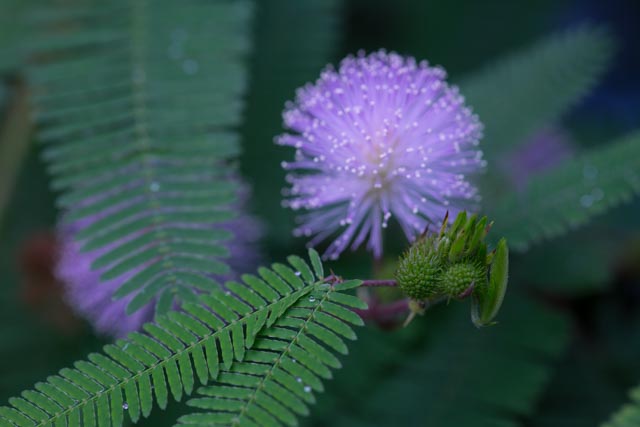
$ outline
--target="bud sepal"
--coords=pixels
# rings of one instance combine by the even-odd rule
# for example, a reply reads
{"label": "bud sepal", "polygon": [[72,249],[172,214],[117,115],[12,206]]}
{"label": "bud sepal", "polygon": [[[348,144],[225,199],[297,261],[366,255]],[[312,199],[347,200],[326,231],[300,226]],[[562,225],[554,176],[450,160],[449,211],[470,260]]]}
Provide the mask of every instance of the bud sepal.
{"label": "bud sepal", "polygon": [[487,286],[473,293],[471,313],[473,323],[478,327],[491,325],[495,323],[493,320],[497,314],[503,302],[507,287],[509,262],[508,257],[508,248],[506,240],[503,238],[499,242],[491,257],[490,274],[489,281]]}

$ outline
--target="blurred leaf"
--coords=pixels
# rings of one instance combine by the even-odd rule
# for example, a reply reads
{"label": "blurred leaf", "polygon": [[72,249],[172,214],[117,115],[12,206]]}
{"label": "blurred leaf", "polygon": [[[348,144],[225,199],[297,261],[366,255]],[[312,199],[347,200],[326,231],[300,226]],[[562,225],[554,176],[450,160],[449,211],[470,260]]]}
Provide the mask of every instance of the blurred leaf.
{"label": "blurred leaf", "polygon": [[[228,265],[220,259],[228,256],[228,233],[214,230],[235,215],[232,208],[237,189],[228,162],[239,154],[238,134],[246,75],[243,58],[249,52],[249,26],[253,5],[247,1],[112,1],[75,0],[62,7],[45,6],[32,18],[37,35],[29,46],[29,81],[33,84],[39,140],[46,144],[43,157],[48,161],[54,188],[61,191],[57,204],[65,210],[65,219],[79,227],[76,237],[83,242],[82,251],[105,249],[101,255],[109,260],[100,271],[102,279],[129,277],[113,296],[120,298],[135,293],[127,309],[132,313],[165,291],[181,304],[180,291],[192,285],[180,275],[186,269],[214,287],[219,286],[212,276],[229,273]],[[133,238],[147,240],[133,251],[127,245]]]}
{"label": "blurred leaf", "polygon": [[[2,220],[16,182],[16,178],[28,149],[31,138],[31,126],[27,87],[25,83],[20,81],[12,92],[12,97],[7,100],[9,104],[6,110],[6,115],[0,117],[0,225]],[[4,86],[0,85],[0,113],[2,113],[3,95],[2,90]]]}
{"label": "blurred leaf", "polygon": [[543,126],[557,120],[587,94],[596,84],[612,60],[613,44],[607,32],[600,28],[582,27],[548,37],[525,49],[490,64],[479,72],[469,77],[460,84],[462,92],[485,126],[485,135],[482,145],[486,157],[490,163],[501,153],[514,147]]}
{"label": "blurred leaf", "polygon": [[624,235],[620,232],[607,227],[598,226],[601,220],[591,226],[573,232],[554,240],[553,244],[533,246],[526,253],[513,257],[514,266],[512,270],[514,278],[517,282],[533,286],[537,289],[557,295],[565,295],[578,296],[602,290],[611,284],[615,272],[616,262],[621,250],[620,246],[624,240]]}
{"label": "blurred leaf", "polygon": [[624,405],[617,411],[613,414],[611,416],[610,420],[600,425],[603,427],[637,427],[640,423],[640,387],[634,389],[629,393],[630,395],[631,402]]}
{"label": "blurred leaf", "polygon": [[524,251],[532,244],[541,240],[555,237],[584,224],[594,217],[621,203],[631,200],[640,190],[640,132],[636,132],[619,139],[600,149],[594,149],[575,159],[571,159],[544,173],[532,178],[523,192],[515,192],[506,197],[498,204],[487,209],[490,215],[495,221],[493,236],[502,236],[508,239],[510,246],[515,250]]}

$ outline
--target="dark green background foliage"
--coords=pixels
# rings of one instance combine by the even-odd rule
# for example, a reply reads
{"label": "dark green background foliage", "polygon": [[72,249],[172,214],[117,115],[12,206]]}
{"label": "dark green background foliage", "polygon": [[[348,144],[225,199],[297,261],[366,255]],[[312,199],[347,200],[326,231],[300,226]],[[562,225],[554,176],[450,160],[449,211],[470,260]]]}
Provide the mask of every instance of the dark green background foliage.
{"label": "dark green background foliage", "polygon": [[[97,397],[97,418],[154,427],[253,419],[270,425],[299,423],[308,426],[636,426],[640,423],[640,204],[634,198],[640,190],[640,144],[637,76],[637,51],[627,49],[634,33],[616,17],[623,16],[640,26],[633,1],[592,2],[562,1],[283,0],[247,1],[216,0],[154,1],[0,0],[0,422],[30,423],[2,405],[40,381],[56,384],[58,371],[86,358],[107,371],[107,363],[88,354],[103,352],[128,370],[113,392]],[[322,67],[360,49],[371,50],[383,47],[443,65],[486,127],[482,147],[489,166],[479,183],[484,200],[482,212],[496,223],[488,238],[493,245],[505,236],[511,248],[509,289],[497,325],[479,330],[471,325],[467,303],[450,302],[431,309],[404,330],[369,321],[364,328],[346,307],[364,307],[353,296],[357,281],[333,290],[321,284],[330,269],[347,278],[389,278],[406,243],[398,229],[390,226],[384,262],[374,268],[367,252],[348,253],[323,268],[316,258],[286,258],[304,252],[304,241],[291,237],[294,216],[280,206],[284,175],[279,163],[292,157],[291,151],[272,144],[282,129],[281,110],[299,86],[316,78]],[[132,269],[167,249],[175,264],[207,255],[216,262],[194,264],[200,288],[219,289],[209,275],[223,271],[228,234],[214,235],[207,244],[176,245],[183,235],[163,219],[162,212],[186,208],[178,221],[196,224],[213,221],[201,212],[219,211],[219,220],[235,215],[230,207],[237,187],[219,179],[240,173],[252,187],[250,209],[264,222],[266,234],[260,244],[267,266],[234,288],[264,292],[265,302],[245,293],[245,307],[218,293],[203,303],[228,306],[219,325],[189,299],[180,269],[159,267],[160,280],[130,282],[127,289],[145,289],[134,307],[158,296],[165,312],[175,297],[189,315],[172,313],[158,321],[171,335],[146,330],[171,352],[144,366],[146,376],[135,376],[136,360],[126,358],[145,346],[133,337],[110,346],[70,313],[51,277],[53,254],[49,237],[63,208],[79,219],[116,203],[110,196],[80,206],[77,201],[130,180],[135,183],[121,196],[138,202],[121,210],[122,219],[145,218],[169,234],[167,242],[153,239],[138,258],[114,251],[112,257],[122,263],[112,274]],[[532,135],[550,125],[570,133],[575,152],[571,159],[535,175],[524,188],[517,188],[500,165]],[[198,65],[170,62],[165,52],[176,27],[189,29],[188,54]],[[116,216],[80,235],[87,247],[105,245],[104,231]],[[133,230],[117,226],[108,232],[115,239]],[[124,143],[116,135],[133,131],[135,144]],[[162,192],[148,191],[149,184],[161,184]],[[90,415],[77,409],[69,417]],[[121,411],[123,395],[131,405]],[[35,386],[47,395],[47,384]]]}

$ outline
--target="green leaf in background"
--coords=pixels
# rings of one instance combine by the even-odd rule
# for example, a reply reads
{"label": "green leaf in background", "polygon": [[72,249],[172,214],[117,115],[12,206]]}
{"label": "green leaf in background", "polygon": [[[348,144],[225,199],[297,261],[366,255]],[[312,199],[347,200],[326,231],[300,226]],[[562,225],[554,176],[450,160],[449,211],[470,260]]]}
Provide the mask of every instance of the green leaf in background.
{"label": "green leaf in background", "polygon": [[640,191],[640,131],[621,138],[602,148],[592,150],[576,159],[572,159],[547,172],[534,177],[522,193],[512,193],[497,205],[490,208],[490,214],[495,220],[495,235],[507,237],[511,247],[517,250],[524,251],[533,243],[560,235],[585,223],[594,216],[630,199]]}
{"label": "green leaf in background", "polygon": [[636,388],[630,392],[631,402],[621,407],[620,410],[613,414],[608,422],[601,424],[601,427],[635,427],[640,425],[640,388]]}
{"label": "green leaf in background", "polygon": [[[216,287],[210,275],[227,273],[229,267],[219,260],[227,255],[225,238],[212,230],[214,224],[234,217],[230,207],[237,187],[228,179],[233,170],[226,163],[239,153],[238,135],[232,128],[239,125],[245,81],[244,57],[248,54],[251,5],[248,1],[119,1],[108,2],[75,0],[63,9],[45,8],[34,15],[33,24],[40,32],[29,45],[31,62],[29,78],[35,89],[36,120],[39,126],[38,139],[46,144],[44,156],[54,177],[52,186],[62,192],[57,203],[67,211],[65,219],[81,225],[79,235],[85,250],[111,246],[101,261],[109,260],[103,278],[113,278],[139,270],[115,296],[138,292],[128,309],[132,312],[162,293],[171,297],[190,286],[180,276],[186,271],[197,274]],[[133,250],[125,245],[135,238],[139,246]]]}
{"label": "green leaf in background", "polygon": [[553,240],[553,245],[535,245],[529,248],[526,252],[515,255],[512,260],[512,277],[514,281],[530,286],[549,295],[580,297],[602,291],[610,285],[615,276],[615,271],[619,256],[625,250],[621,246],[626,238],[625,231],[602,225],[603,220],[598,220],[583,228]]}
{"label": "green leaf in background", "polygon": [[540,128],[559,119],[594,87],[610,63],[613,51],[613,44],[608,33],[604,29],[585,26],[548,37],[525,49],[491,63],[482,70],[468,77],[460,84],[462,92],[485,126],[485,135],[482,144],[486,159],[491,163],[506,150],[511,150]]}

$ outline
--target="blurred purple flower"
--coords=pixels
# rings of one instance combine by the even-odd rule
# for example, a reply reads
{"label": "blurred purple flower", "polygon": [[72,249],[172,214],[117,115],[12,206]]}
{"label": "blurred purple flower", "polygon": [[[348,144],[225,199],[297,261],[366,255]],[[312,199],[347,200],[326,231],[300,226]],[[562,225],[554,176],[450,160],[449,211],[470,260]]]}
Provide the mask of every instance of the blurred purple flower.
{"label": "blurred purple flower", "polygon": [[[84,253],[80,252],[80,244],[75,241],[75,235],[82,227],[77,223],[62,227],[59,233],[59,239],[61,246],[56,271],[57,277],[63,284],[67,301],[76,313],[87,320],[99,334],[120,338],[132,331],[139,330],[143,323],[153,320],[154,302],[148,304],[132,314],[126,314],[126,307],[136,294],[131,294],[119,300],[113,300],[112,296],[115,291],[143,268],[133,270],[115,279],[101,281],[100,277],[104,269],[91,270],[91,265],[93,261],[124,242],[122,241],[109,245],[104,248]],[[87,223],[92,223],[96,219],[88,219]]]}
{"label": "blurred purple flower", "polygon": [[505,171],[516,188],[521,191],[525,188],[527,184],[533,176],[562,162],[570,158],[575,155],[575,149],[567,132],[557,127],[548,127],[540,130],[531,136],[524,144],[520,146],[506,157],[502,162],[502,166]]}
{"label": "blurred purple flower", "polygon": [[[113,293],[128,280],[143,269],[146,265],[140,266],[115,279],[107,280],[99,280],[105,268],[92,270],[91,265],[95,259],[139,235],[133,235],[100,249],[82,253],[80,250],[81,244],[74,240],[77,232],[105,216],[104,213],[61,227],[58,233],[61,247],[56,268],[56,275],[63,284],[68,303],[78,314],[87,320],[99,334],[120,338],[133,331],[140,330],[144,323],[153,320],[156,301],[152,301],[131,315],[126,313],[126,307],[136,295],[136,292],[121,299],[113,300]],[[236,278],[241,274],[255,269],[260,259],[257,243],[262,234],[262,226],[254,217],[246,213],[244,209],[249,193],[247,186],[241,183],[236,209],[238,216],[232,220],[215,226],[229,231],[235,236],[226,243],[231,257],[225,260],[232,270],[228,275],[214,278],[220,282]]]}
{"label": "blurred purple flower", "polygon": [[446,73],[441,67],[432,67],[426,62],[381,50],[367,56],[363,53],[345,58],[337,71],[330,66],[322,72],[319,80],[298,90],[295,103],[288,103],[283,115],[285,126],[292,132],[278,137],[277,143],[296,148],[295,160],[282,166],[292,172],[286,177],[291,186],[285,193],[284,206],[308,211],[299,218],[300,226],[293,232],[297,235],[314,236],[309,244],[314,246],[340,230],[339,236],[329,246],[325,255],[334,259],[350,245],[355,249],[368,239],[367,247],[379,258],[382,253],[382,232],[391,217],[395,217],[410,241],[421,233],[429,223],[440,223],[448,210],[454,219],[459,210],[471,208],[479,199],[476,188],[468,181],[468,175],[480,171],[484,165],[481,152],[477,147],[482,134],[482,124],[465,104],[456,87],[446,84]]}

